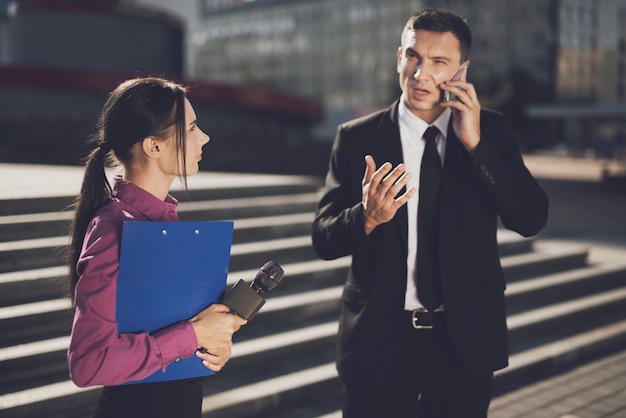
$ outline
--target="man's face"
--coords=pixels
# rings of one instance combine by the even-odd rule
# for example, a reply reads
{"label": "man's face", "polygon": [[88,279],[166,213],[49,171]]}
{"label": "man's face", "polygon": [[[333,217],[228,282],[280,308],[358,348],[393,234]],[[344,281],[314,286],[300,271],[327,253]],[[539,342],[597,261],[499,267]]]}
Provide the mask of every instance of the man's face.
{"label": "man's face", "polygon": [[402,90],[405,103],[410,111],[428,123],[434,121],[444,109],[440,104],[441,96],[440,84],[451,79],[461,67],[469,65],[469,61],[461,62],[461,52],[459,40],[450,32],[432,32],[420,29],[416,31],[406,31],[402,40],[402,44],[397,53],[397,70],[399,74],[399,82]]}

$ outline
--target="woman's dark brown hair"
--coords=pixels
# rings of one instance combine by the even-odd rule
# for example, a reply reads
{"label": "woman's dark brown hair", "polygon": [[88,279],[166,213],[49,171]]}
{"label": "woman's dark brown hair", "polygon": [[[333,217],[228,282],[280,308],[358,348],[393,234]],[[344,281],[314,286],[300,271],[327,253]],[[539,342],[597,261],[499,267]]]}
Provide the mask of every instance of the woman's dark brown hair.
{"label": "woman's dark brown hair", "polygon": [[73,302],[78,275],[76,265],[82,249],[84,237],[90,222],[98,210],[112,200],[112,190],[105,173],[105,168],[115,159],[125,166],[130,164],[132,157],[131,148],[137,143],[148,137],[165,138],[173,126],[175,130],[177,155],[185,186],[186,182],[185,156],[186,152],[185,141],[185,105],[186,89],[178,84],[157,77],[147,77],[128,80],[122,83],[110,93],[103,107],[97,126],[97,134],[90,142],[96,145],[87,158],[85,172],[80,192],[73,205],[74,216],[70,229],[70,244],[67,256],[69,271],[68,293]]}

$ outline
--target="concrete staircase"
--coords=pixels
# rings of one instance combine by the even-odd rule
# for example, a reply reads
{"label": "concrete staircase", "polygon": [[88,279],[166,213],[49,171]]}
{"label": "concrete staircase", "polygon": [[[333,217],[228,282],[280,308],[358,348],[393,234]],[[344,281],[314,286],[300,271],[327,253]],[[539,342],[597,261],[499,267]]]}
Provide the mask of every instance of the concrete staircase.
{"label": "concrete staircase", "polygon": [[[318,196],[319,181],[300,177],[264,177],[267,181],[259,183],[259,175],[239,176],[237,181],[195,189],[187,197],[181,193],[179,211],[182,220],[236,220],[228,287],[240,279],[251,280],[260,266],[270,259],[282,264],[286,274],[284,282],[267,297],[267,303],[255,319],[237,334],[232,359],[222,373],[205,379],[204,417],[300,417],[339,416],[339,388],[334,363],[334,346],[341,288],[349,263],[348,257],[330,262],[318,260],[310,246],[309,229]],[[72,201],[70,196],[0,200],[0,417],[88,417],[99,394],[99,388],[78,389],[69,381],[65,358],[71,319],[62,285],[66,273],[61,250],[68,242],[66,227],[70,214],[62,209]],[[498,238],[508,281],[508,302],[511,343],[511,366],[496,374],[495,393],[501,393],[589,359],[626,346],[626,256],[623,263],[596,262],[589,259],[589,248],[571,243],[524,239],[502,230]]]}

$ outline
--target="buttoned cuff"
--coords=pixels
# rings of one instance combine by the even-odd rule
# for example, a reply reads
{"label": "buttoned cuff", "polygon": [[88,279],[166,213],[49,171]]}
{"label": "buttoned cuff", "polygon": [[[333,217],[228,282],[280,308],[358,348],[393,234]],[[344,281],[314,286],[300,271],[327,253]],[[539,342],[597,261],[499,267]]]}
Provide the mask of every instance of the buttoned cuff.
{"label": "buttoned cuff", "polygon": [[192,325],[188,321],[183,321],[157,332],[153,336],[160,350],[162,362],[162,370],[164,370],[169,364],[182,358],[187,358],[193,355],[197,349],[197,339]]}

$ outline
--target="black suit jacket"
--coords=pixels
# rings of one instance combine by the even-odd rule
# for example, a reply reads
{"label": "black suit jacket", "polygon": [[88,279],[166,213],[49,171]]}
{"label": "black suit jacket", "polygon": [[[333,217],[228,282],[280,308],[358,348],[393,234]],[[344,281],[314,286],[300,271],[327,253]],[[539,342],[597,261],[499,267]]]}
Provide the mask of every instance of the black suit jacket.
{"label": "black suit jacket", "polygon": [[[523,163],[519,147],[504,117],[493,111],[481,110],[481,141],[474,156],[470,156],[449,125],[441,191],[439,234],[439,248],[443,296],[449,333],[462,364],[472,373],[483,374],[505,367],[508,363],[507,334],[504,296],[505,282],[500,262],[496,235],[499,215],[504,226],[524,236],[534,235],[546,224],[548,203],[547,197]],[[337,364],[340,375],[346,381],[370,378],[392,378],[407,360],[394,355],[394,337],[402,327],[407,273],[407,214],[406,205],[397,212],[393,220],[380,226],[368,237],[363,229],[362,182],[365,169],[364,156],[371,153],[378,166],[387,161],[395,166],[403,161],[396,102],[389,108],[339,126],[332,150],[324,193],[321,199],[312,228],[313,245],[320,258],[331,259],[352,255],[352,262],[342,295]]]}

